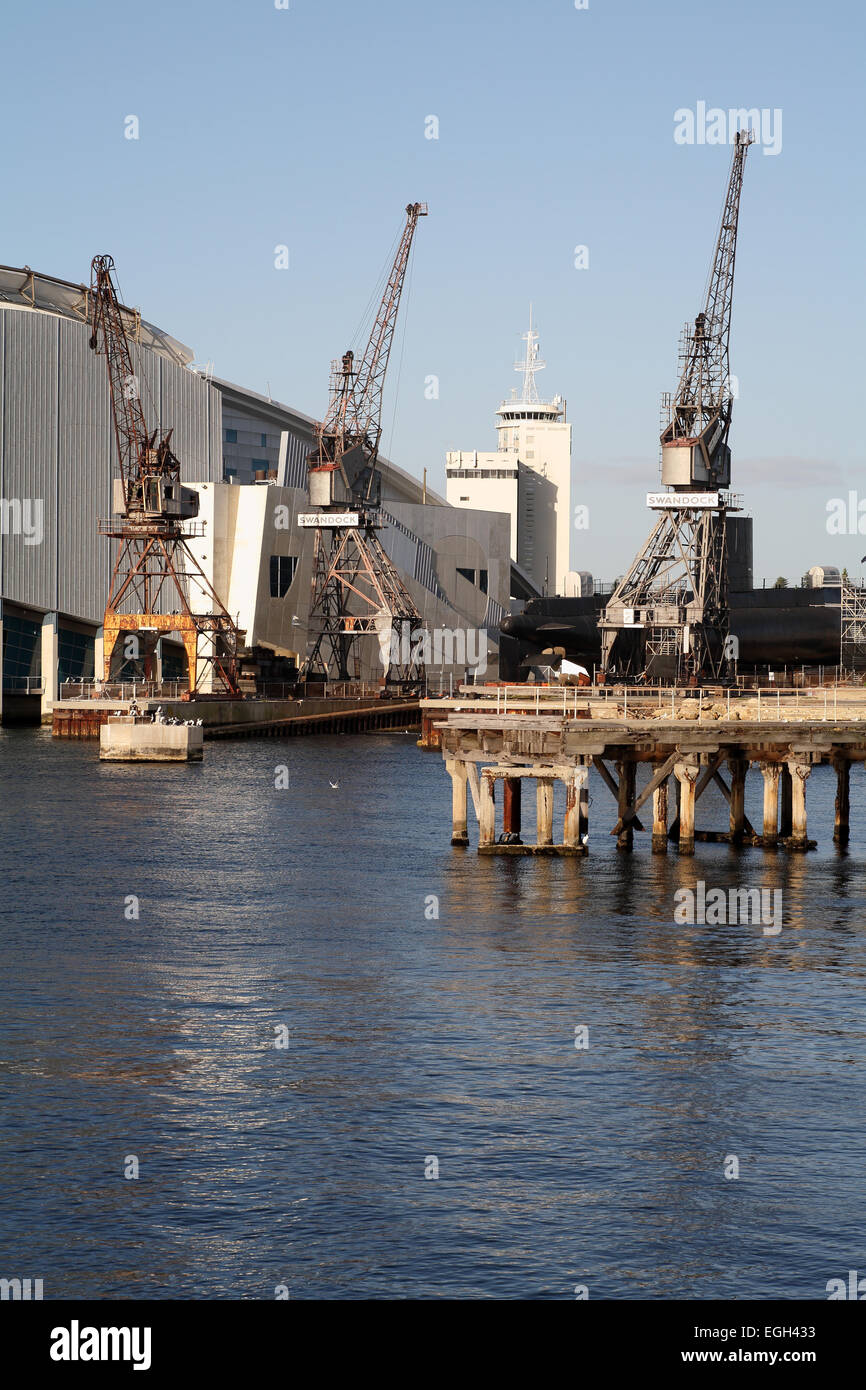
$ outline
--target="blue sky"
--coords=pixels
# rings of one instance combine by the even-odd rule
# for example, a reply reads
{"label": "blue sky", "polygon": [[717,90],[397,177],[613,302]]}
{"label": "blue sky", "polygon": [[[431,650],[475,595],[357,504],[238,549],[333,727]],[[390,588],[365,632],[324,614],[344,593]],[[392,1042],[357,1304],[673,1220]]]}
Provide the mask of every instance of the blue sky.
{"label": "blue sky", "polygon": [[[827,535],[826,502],[866,485],[853,405],[861,399],[864,225],[862,69],[865,25],[855,0],[732,0],[717,6],[686,0],[591,0],[583,11],[570,0],[364,0],[294,0],[282,11],[271,0],[63,4],[50,2],[6,9],[0,112],[0,262],[83,281],[96,251],[115,255],[124,297],[230,379],[319,415],[326,407],[329,362],[351,341],[411,199],[426,200],[386,396],[386,453],[443,490],[445,450],[494,447],[493,411],[518,378],[512,370],[532,300],[548,367],[538,380],[544,395],[564,394],[574,429],[574,502],[590,506],[590,529],[576,533],[575,563],[605,579],[621,572],[650,527],[644,494],[657,486],[659,392],[675,386],[677,335],[699,307],[731,156],[728,146],[674,143],[674,111],[706,107],[780,109],[782,141],[777,155],[753,147],[746,165],[735,294],[732,366],[741,386],[731,435],[734,485],[754,515],[756,575],[796,579],[813,562],[859,567],[866,537]],[[289,246],[290,269],[274,269],[274,247]],[[574,246],[589,247],[589,269],[574,269]],[[425,400],[425,378],[439,376],[439,400]],[[128,115],[139,117],[139,140],[123,137]],[[439,139],[424,138],[429,115],[439,118]]]}

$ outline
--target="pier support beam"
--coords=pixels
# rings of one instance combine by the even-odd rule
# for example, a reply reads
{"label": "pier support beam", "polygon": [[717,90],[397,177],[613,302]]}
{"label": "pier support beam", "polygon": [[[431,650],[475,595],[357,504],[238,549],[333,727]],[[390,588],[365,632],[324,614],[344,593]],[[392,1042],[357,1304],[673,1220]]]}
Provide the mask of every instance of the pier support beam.
{"label": "pier support beam", "polygon": [[520,836],[521,826],[521,779],[506,777],[503,781],[503,833]]}
{"label": "pier support beam", "polygon": [[850,815],[850,762],[843,758],[836,758],[833,763],[837,778],[837,788],[835,801],[834,842],[843,847],[848,844],[850,831],[849,827]]}
{"label": "pier support beam", "polygon": [[778,817],[780,765],[776,763],[761,762],[760,766],[764,781],[763,814],[763,844],[765,848],[776,848],[778,841]]}
{"label": "pier support beam", "polygon": [[727,761],[731,778],[730,797],[730,819],[729,823],[730,843],[737,845],[742,844],[745,826],[745,784],[748,765],[747,760],[739,758],[732,758]]}
{"label": "pier support beam", "polygon": [[445,764],[452,781],[452,831],[451,844],[457,846],[468,845],[467,808],[467,780],[468,774],[467,765],[464,761],[455,759],[446,759]]}
{"label": "pier support beam", "polygon": [[618,816],[622,826],[617,838],[617,850],[631,850],[633,846],[634,821],[626,816],[635,801],[636,765],[633,759],[624,759],[617,762],[618,782]]}
{"label": "pier support beam", "polygon": [[479,831],[479,848],[493,844],[495,840],[495,815],[494,780],[485,769],[482,773],[480,780]]}
{"label": "pier support beam", "polygon": [[791,761],[787,764],[791,774],[792,790],[792,833],[788,846],[793,850],[805,850],[809,847],[807,838],[806,781],[812,771],[810,762]]}
{"label": "pier support beam", "polygon": [[579,787],[578,796],[578,826],[581,843],[584,843],[584,838],[589,836],[589,771],[588,766],[584,766],[584,778]]}
{"label": "pier support beam", "polygon": [[779,833],[782,840],[789,838],[792,834],[792,781],[790,772],[788,767],[783,765],[780,774],[780,822]]}
{"label": "pier support beam", "polygon": [[584,767],[576,767],[572,775],[565,780],[566,796],[563,842],[565,846],[573,848],[583,848],[581,821],[581,794],[584,790],[588,774]]}
{"label": "pier support beam", "polygon": [[680,791],[679,818],[679,854],[694,855],[695,801],[695,786],[701,769],[697,763],[678,762],[674,767],[674,771]]}
{"label": "pier support beam", "polygon": [[653,794],[653,811],[652,850],[653,854],[664,854],[667,850],[668,779],[666,778],[656,789]]}
{"label": "pier support beam", "polygon": [[550,846],[553,842],[552,830],[553,826],[553,778],[538,778],[536,798],[537,806],[537,830],[536,841],[538,846]]}

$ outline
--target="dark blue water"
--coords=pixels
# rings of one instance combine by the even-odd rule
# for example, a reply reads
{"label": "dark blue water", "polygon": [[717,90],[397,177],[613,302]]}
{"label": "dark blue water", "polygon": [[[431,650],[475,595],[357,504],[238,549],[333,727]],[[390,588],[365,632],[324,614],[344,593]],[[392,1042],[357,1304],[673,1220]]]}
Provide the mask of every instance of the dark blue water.
{"label": "dark blue water", "polygon": [[[652,857],[641,834],[634,855],[617,854],[609,834],[614,803],[595,781],[590,857],[581,861],[486,859],[450,847],[450,784],[439,755],[420,753],[410,735],[208,744],[200,767],[99,765],[94,744],[55,743],[44,732],[6,731],[0,739],[2,934],[0,938],[0,1276],[43,1278],[46,1297],[273,1298],[280,1284],[295,1298],[412,1297],[572,1297],[579,1283],[595,1298],[824,1297],[827,1280],[866,1268],[866,1197],[863,1190],[866,861],[866,777],[853,774],[850,854],[832,849],[832,773],[820,768],[808,784],[810,831],[821,847],[807,857],[698,844],[695,860]],[[674,925],[674,891],[701,878],[710,885],[782,888],[785,920],[776,938],[754,925]],[[708,796],[699,803],[698,826],[723,828],[726,812]],[[288,764],[290,789],[275,790],[274,768]],[[575,1049],[575,1027],[589,1028],[589,1048]],[[738,1158],[739,1179],[725,1179],[726,1156]],[[758,773],[748,810],[757,819]],[[289,1046],[273,1046],[284,1024]],[[139,1178],[123,1176],[135,1156]]]}

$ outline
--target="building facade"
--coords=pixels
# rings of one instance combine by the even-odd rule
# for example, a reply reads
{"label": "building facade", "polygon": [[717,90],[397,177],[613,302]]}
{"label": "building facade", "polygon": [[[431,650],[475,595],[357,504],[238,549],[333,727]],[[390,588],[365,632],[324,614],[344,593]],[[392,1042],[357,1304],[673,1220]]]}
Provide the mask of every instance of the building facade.
{"label": "building facade", "polygon": [[530,319],[525,358],[516,368],[523,374],[523,388],[501,403],[496,413],[498,444],[496,451],[450,451],[446,457],[446,497],[450,506],[504,512],[509,518],[511,556],[542,594],[563,593],[571,564],[571,426],[566,419],[566,408],[561,396],[547,402],[539,397],[534,375],[546,365],[538,358],[538,337]]}
{"label": "building facade", "polygon": [[[0,693],[7,710],[38,695],[47,713],[65,680],[86,681],[101,673],[101,627],[116,543],[97,535],[97,520],[112,515],[112,480],[118,473],[105,359],[91,350],[87,287],[21,269],[0,267],[0,629],[3,655]],[[301,660],[305,656],[313,535],[297,526],[298,513],[307,510],[306,463],[315,421],[299,411],[196,370],[192,351],[130,309],[122,308],[146,418],[154,428],[173,429],[172,446],[181,462],[183,483],[199,487],[205,540],[195,542],[202,564],[231,613],[247,631],[247,640]],[[508,521],[500,515],[459,513],[386,458],[381,461],[384,544],[427,622],[448,629],[489,629],[487,671],[496,672],[499,621],[508,604],[510,581]],[[159,654],[164,675],[183,675],[179,645],[165,638]],[[361,654],[362,675],[374,678],[377,664]],[[273,525],[279,507],[288,525]]]}

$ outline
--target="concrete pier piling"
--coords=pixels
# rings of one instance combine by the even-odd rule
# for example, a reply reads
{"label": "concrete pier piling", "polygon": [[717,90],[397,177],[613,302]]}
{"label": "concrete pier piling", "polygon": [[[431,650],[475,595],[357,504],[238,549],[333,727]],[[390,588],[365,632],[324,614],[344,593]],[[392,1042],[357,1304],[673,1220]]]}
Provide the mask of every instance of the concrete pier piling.
{"label": "concrete pier piling", "polygon": [[469,845],[467,817],[467,764],[461,760],[446,759],[446,767],[452,779],[452,845]]}
{"label": "concrete pier piling", "polygon": [[668,815],[668,780],[666,776],[663,781],[658,785],[653,793],[653,813],[652,852],[658,854],[667,853],[668,831],[667,819]]}
{"label": "concrete pier piling", "polygon": [[507,835],[520,837],[521,829],[521,779],[512,777],[504,777],[503,782],[503,832]]}
{"label": "concrete pier piling", "polygon": [[679,827],[678,849],[681,855],[694,855],[695,831],[695,788],[701,767],[695,762],[690,760],[676,763],[674,771],[680,790]]}
{"label": "concrete pier piling", "polygon": [[806,800],[806,782],[811,772],[811,763],[802,761],[793,761],[788,764],[792,786],[792,830],[788,847],[793,850],[801,851],[808,848]]}
{"label": "concrete pier piling", "polygon": [[835,801],[834,842],[843,847],[848,844],[850,835],[850,762],[842,757],[836,757],[833,763],[837,779],[837,787]]}
{"label": "concrete pier piling", "polygon": [[542,847],[548,847],[553,845],[553,809],[554,803],[552,779],[544,778],[539,778],[537,782],[537,846]]}
{"label": "concrete pier piling", "polygon": [[764,781],[763,812],[763,844],[765,848],[776,848],[778,841],[778,817],[780,768],[778,763],[762,761],[760,767]]}
{"label": "concrete pier piling", "polygon": [[[479,832],[480,854],[586,854],[589,831],[589,771],[597,773],[603,801],[617,814],[610,830],[618,849],[631,850],[646,827],[653,853],[665,853],[670,839],[682,855],[693,855],[699,840],[798,851],[814,848],[807,826],[807,782],[815,764],[831,762],[837,779],[833,841],[844,847],[850,836],[850,770],[852,762],[866,763],[866,720],[833,721],[799,717],[753,719],[750,703],[731,701],[725,718],[684,721],[666,717],[659,704],[629,705],[629,718],[600,700],[601,712],[596,716],[591,699],[580,709],[575,695],[571,707],[560,692],[551,692],[547,711],[537,689],[522,708],[510,691],[507,702],[462,687],[459,699],[421,702],[436,734],[452,783],[452,844],[468,844],[467,784],[472,791]],[[711,784],[724,796],[729,810],[722,828],[697,829],[703,794]],[[746,783],[750,770],[761,773],[763,785],[763,822],[760,835],[746,817]],[[536,782],[536,843],[522,844],[522,781],[527,777]],[[555,841],[554,788],[557,780],[565,784],[565,813],[560,844]],[[503,782],[503,833],[497,842],[495,782]],[[644,827],[640,817],[651,798],[653,820]],[[650,777],[638,779],[638,764],[646,764]]]}
{"label": "concrete pier piling", "polygon": [[482,773],[480,781],[479,838],[479,849],[493,845],[495,841],[495,814],[494,779],[489,769],[485,769]]}
{"label": "concrete pier piling", "polygon": [[731,779],[729,799],[729,834],[731,844],[742,845],[745,831],[745,789],[748,764],[744,758],[728,758],[728,767]]}
{"label": "concrete pier piling", "polygon": [[618,819],[621,826],[617,841],[617,850],[629,850],[633,849],[634,831],[633,820],[628,816],[635,799],[636,773],[636,764],[632,758],[617,761],[618,785]]}

